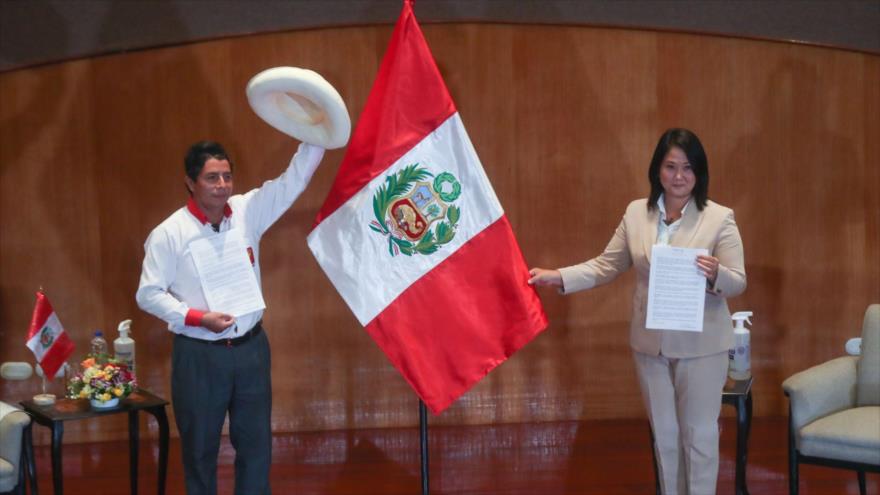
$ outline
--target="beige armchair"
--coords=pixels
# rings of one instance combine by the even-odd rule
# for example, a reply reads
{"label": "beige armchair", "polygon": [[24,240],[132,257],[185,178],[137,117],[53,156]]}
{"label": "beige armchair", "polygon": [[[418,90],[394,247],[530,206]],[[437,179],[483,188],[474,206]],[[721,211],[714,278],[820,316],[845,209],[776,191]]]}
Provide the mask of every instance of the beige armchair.
{"label": "beige armchair", "polygon": [[[19,408],[4,402],[0,402],[0,493],[25,494],[25,481],[29,478],[26,474],[28,468],[26,460],[26,449],[30,445],[25,443],[28,438],[25,433],[31,422],[29,415]],[[29,369],[26,377],[30,375],[30,367],[25,363],[4,363],[0,368],[0,375],[5,379],[21,379],[22,375],[21,370],[24,364]],[[31,476],[31,490],[34,491],[34,483]]]}
{"label": "beige armchair", "polygon": [[866,493],[865,472],[880,472],[880,304],[873,304],[866,310],[862,332],[861,355],[839,357],[793,375],[783,382],[783,388],[790,401],[789,426],[789,490],[792,495],[798,494],[798,466],[802,463],[857,470],[861,495]]}

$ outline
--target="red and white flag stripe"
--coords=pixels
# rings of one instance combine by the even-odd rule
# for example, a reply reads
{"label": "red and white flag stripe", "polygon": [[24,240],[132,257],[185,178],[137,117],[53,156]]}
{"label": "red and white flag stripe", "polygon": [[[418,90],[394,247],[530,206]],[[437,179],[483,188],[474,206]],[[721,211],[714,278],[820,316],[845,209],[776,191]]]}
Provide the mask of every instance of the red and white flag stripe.
{"label": "red and white flag stripe", "polygon": [[[362,325],[366,326],[404,291],[503,215],[503,211],[473,148],[459,116],[455,113],[348,200],[345,205],[323,220],[309,236],[309,245],[324,270]],[[451,173],[462,184],[463,192],[455,204],[463,212],[454,238],[435,253],[425,256],[389,256],[389,242],[367,226],[375,219],[372,200],[376,191],[385,181],[387,175],[397,174],[403,167],[417,163],[437,175],[443,172]]]}

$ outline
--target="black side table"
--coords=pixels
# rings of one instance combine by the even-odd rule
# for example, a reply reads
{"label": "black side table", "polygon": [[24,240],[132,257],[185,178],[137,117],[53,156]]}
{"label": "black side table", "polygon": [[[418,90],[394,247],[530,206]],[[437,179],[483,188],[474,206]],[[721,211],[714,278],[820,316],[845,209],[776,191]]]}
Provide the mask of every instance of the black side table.
{"label": "black side table", "polygon": [[[754,377],[743,380],[728,380],[722,392],[722,404],[727,404],[735,407],[737,420],[736,464],[735,495],[749,495],[746,483],[746,475],[748,443],[752,417],[752,397],[751,388]],[[661,494],[656,457],[654,450],[654,436],[649,424],[651,440],[651,446],[655,477],[655,487],[657,495]]]}
{"label": "black side table", "polygon": [[[22,401],[21,405],[36,423],[50,428],[52,435],[52,464],[54,493],[59,495],[63,494],[63,464],[61,459],[64,422],[122,413],[128,413],[129,422],[130,485],[132,494],[137,495],[137,486],[139,435],[138,411],[143,410],[155,417],[159,427],[158,493],[163,495],[165,490],[169,440],[169,428],[165,408],[168,402],[144,389],[138,389],[120,402],[120,406],[106,410],[94,410],[86,399],[60,399],[54,404],[46,406],[37,405],[32,400]],[[30,471],[35,472],[32,449],[28,462]],[[32,492],[37,493],[35,478],[32,482]],[[31,442],[32,431],[27,431],[28,442]]]}
{"label": "black side table", "polygon": [[729,381],[722,393],[722,404],[732,405],[736,409],[737,427],[735,491],[736,495],[749,495],[746,483],[746,473],[748,445],[752,416],[752,397],[751,388],[754,377],[743,380],[737,380]]}

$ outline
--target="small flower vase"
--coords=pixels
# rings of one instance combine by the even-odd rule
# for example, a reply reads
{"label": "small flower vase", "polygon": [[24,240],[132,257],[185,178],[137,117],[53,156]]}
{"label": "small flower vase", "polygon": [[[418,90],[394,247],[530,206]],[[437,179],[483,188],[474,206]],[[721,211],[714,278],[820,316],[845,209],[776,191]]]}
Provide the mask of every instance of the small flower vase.
{"label": "small flower vase", "polygon": [[107,401],[103,401],[96,399],[91,399],[90,402],[93,409],[99,410],[108,409],[116,407],[119,403],[119,397],[114,397]]}

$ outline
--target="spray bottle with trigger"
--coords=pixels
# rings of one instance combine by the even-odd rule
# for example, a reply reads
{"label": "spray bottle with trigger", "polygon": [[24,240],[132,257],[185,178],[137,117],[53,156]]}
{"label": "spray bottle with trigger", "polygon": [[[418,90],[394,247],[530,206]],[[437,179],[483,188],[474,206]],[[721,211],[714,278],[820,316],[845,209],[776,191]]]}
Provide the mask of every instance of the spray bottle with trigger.
{"label": "spray bottle with trigger", "polygon": [[128,319],[119,323],[118,328],[119,336],[113,341],[114,353],[116,359],[126,364],[131,372],[135,373],[135,342],[129,335],[132,320]]}
{"label": "spray bottle with trigger", "polygon": [[750,362],[750,332],[745,326],[746,321],[750,326],[751,324],[749,317],[754,314],[750,311],[741,311],[733,314],[731,318],[735,322],[734,329],[734,348],[729,350],[729,377],[735,380],[745,380],[751,377]]}

